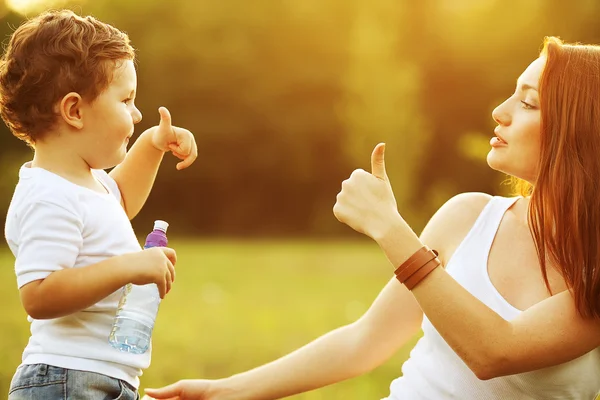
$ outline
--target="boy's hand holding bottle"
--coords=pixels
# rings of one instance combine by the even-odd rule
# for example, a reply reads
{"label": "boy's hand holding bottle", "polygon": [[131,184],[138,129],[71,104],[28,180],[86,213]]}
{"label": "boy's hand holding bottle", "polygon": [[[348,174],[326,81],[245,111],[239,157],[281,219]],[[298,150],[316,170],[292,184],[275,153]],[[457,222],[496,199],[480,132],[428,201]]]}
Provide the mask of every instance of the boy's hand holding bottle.
{"label": "boy's hand holding bottle", "polygon": [[127,273],[130,277],[129,282],[135,285],[144,285],[152,283],[157,285],[161,300],[170,290],[175,277],[176,251],[166,247],[154,247],[147,248],[139,252],[127,254],[123,256],[126,260],[127,266]]}

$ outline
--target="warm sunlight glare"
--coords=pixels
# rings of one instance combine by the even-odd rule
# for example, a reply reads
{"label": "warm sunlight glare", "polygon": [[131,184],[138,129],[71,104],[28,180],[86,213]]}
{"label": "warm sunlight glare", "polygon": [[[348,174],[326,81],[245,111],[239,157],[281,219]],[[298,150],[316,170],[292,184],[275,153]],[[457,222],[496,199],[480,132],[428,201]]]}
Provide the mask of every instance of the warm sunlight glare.
{"label": "warm sunlight glare", "polygon": [[69,0],[6,0],[6,4],[8,8],[18,13],[23,15],[27,15],[33,13],[37,13],[49,8],[58,8],[64,6]]}

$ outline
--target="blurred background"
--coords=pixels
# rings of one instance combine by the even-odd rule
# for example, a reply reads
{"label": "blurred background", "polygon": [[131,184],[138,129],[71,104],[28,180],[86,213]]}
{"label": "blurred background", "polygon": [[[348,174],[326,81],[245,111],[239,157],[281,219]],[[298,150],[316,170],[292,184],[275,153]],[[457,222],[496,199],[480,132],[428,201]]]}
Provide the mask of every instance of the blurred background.
{"label": "blurred background", "polygon": [[[513,92],[517,77],[538,54],[544,35],[555,35],[569,42],[600,43],[599,2],[595,0],[477,0],[328,0],[253,0],[143,0],[44,1],[6,0],[0,2],[0,35],[5,45],[11,32],[26,18],[49,8],[70,8],[83,15],[90,14],[128,33],[138,54],[138,107],[145,116],[136,133],[158,123],[158,106],[169,107],[175,124],[193,131],[199,147],[198,161],[188,170],[175,171],[176,158],[166,157],[147,205],[133,223],[141,241],[156,219],[168,220],[171,244],[178,252],[178,282],[162,306],[154,336],[153,364],[142,377],[142,388],[166,384],[182,378],[227,376],[276,358],[338,326],[352,322],[364,312],[393,272],[376,245],[335,220],[331,210],[342,181],[356,168],[369,169],[369,153],[378,142],[387,142],[386,163],[401,213],[418,233],[438,206],[460,191],[479,191],[502,195],[511,193],[505,176],[488,168],[485,160],[494,126],[490,111]],[[0,249],[0,299],[4,305],[0,325],[0,392],[5,393],[28,338],[28,325],[18,297],[11,256],[5,244]],[[293,399],[380,398],[387,395],[390,381],[398,376],[414,340],[383,366],[362,377],[303,395]],[[21,164],[32,157],[31,151],[2,125],[0,135],[0,218],[3,222]]]}

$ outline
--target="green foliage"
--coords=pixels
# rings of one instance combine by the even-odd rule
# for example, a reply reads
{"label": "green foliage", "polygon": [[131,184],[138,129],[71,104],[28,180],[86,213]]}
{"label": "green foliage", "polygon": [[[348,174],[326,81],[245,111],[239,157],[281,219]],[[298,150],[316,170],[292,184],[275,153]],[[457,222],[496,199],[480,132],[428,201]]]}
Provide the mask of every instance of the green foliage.
{"label": "green foliage", "polygon": [[[557,0],[514,1],[384,0],[368,3],[361,1],[284,1],[136,0],[75,0],[67,3],[80,14],[91,14],[126,31],[137,49],[139,81],[137,104],[145,115],[137,133],[158,122],[157,108],[163,104],[171,109],[174,123],[194,131],[199,145],[199,159],[188,171],[176,172],[174,158],[166,158],[148,203],[133,225],[143,229],[159,216],[173,222],[181,232],[197,235],[272,236],[339,236],[353,233],[334,219],[330,212],[341,182],[356,168],[369,169],[369,154],[376,143],[386,141],[388,170],[403,215],[417,231],[442,203],[457,192],[480,191],[496,194],[507,192],[499,183],[505,178],[487,167],[485,158],[494,123],[490,115],[493,108],[512,93],[517,77],[536,56],[545,35],[559,35],[568,41],[599,42],[600,30],[595,17],[600,10],[600,3],[590,0],[568,3]],[[4,129],[0,135],[0,159],[19,153],[18,159],[31,156],[28,150]],[[0,36],[6,38],[25,17],[0,10]],[[0,196],[0,210],[6,208],[17,170],[9,166]]]}

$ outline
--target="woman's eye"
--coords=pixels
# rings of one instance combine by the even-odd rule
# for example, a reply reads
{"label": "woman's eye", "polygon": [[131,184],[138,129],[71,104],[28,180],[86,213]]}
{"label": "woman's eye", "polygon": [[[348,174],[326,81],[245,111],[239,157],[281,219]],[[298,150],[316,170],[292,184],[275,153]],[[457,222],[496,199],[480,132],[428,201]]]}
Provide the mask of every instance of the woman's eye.
{"label": "woman's eye", "polygon": [[536,108],[534,106],[530,104],[525,101],[521,101],[521,103],[523,107],[523,108],[528,109],[532,109]]}

